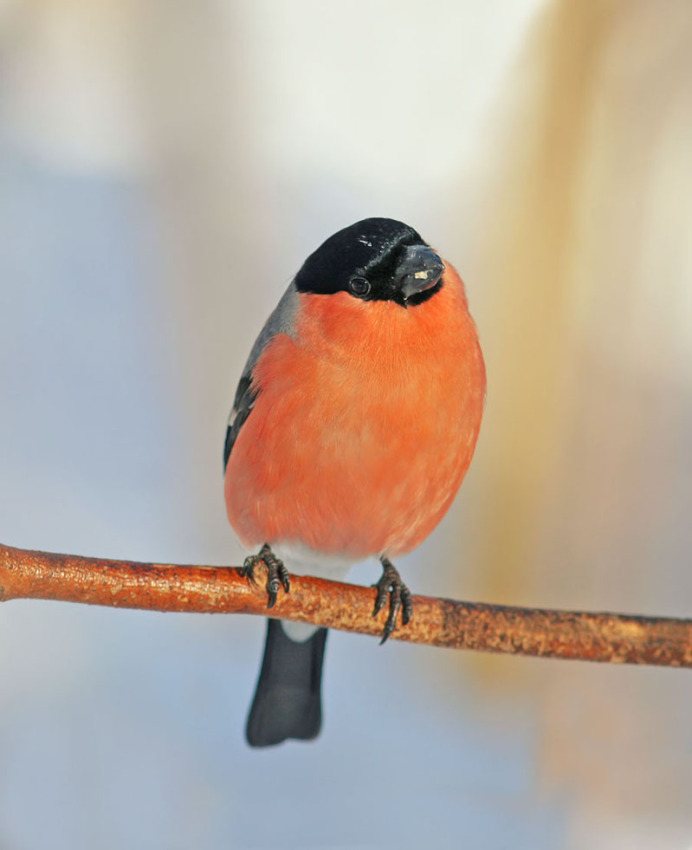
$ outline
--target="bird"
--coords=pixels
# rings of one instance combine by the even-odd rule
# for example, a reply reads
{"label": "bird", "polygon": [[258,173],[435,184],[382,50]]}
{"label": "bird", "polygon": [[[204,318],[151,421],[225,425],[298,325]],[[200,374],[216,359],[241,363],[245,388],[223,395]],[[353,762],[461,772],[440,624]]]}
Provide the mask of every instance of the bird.
{"label": "bird", "polygon": [[[239,540],[251,552],[241,571],[252,582],[258,565],[265,564],[268,612],[281,592],[290,593],[290,573],[342,580],[353,565],[374,556],[381,562],[382,576],[375,586],[374,616],[389,606],[382,642],[414,615],[411,595],[391,559],[414,550],[435,528],[449,508],[471,463],[480,429],[486,390],[486,372],[476,326],[469,312],[464,285],[455,269],[411,227],[395,219],[375,217],[361,220],[334,233],[306,258],[261,330],[240,377],[226,431],[224,492],[228,519]],[[250,747],[271,747],[290,739],[308,741],[318,736],[322,723],[321,684],[327,629],[269,618],[263,660],[245,731]]]}

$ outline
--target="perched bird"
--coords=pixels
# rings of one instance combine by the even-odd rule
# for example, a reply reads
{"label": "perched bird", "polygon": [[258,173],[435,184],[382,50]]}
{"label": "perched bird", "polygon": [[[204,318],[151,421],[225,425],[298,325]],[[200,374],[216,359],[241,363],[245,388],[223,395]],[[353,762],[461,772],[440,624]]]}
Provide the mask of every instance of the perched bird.
{"label": "perched bird", "polygon": [[[399,613],[405,625],[412,614],[411,595],[389,558],[411,551],[427,537],[447,511],[470,464],[479,432],[485,395],[485,367],[460,276],[410,226],[387,218],[368,218],[335,233],[307,258],[261,331],[243,371],[228,424],[225,446],[225,497],[229,521],[243,544],[260,552],[247,558],[244,569],[249,578],[261,560],[267,566],[268,609],[275,604],[278,592],[290,590],[289,572],[341,580],[353,564],[375,555],[384,569],[376,591],[375,615],[390,601],[382,642],[394,631]],[[321,676],[327,629],[269,619],[261,671],[245,732],[251,746],[272,746],[289,738],[308,740],[317,736],[321,726]]]}

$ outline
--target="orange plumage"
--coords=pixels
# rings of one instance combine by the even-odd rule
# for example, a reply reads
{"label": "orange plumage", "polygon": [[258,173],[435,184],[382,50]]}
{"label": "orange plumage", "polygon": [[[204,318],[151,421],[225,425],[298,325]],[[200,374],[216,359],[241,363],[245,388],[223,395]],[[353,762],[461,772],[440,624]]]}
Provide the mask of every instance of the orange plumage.
{"label": "orange plumage", "polygon": [[278,333],[265,347],[253,370],[253,386],[259,390],[254,409],[240,431],[226,468],[225,493],[228,517],[239,538],[249,548],[268,541],[300,544],[321,552],[361,559],[373,554],[396,555],[410,551],[429,535],[448,509],[470,464],[480,427],[485,393],[485,369],[474,323],[469,313],[463,285],[456,271],[447,263],[441,290],[423,305],[406,309],[391,301],[365,302],[343,291],[328,295],[300,292],[294,333]]}

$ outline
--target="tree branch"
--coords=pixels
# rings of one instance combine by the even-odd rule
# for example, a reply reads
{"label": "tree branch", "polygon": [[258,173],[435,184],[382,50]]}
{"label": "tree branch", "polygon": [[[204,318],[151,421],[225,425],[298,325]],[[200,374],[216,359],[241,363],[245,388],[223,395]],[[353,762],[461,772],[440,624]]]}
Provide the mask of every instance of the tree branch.
{"label": "tree branch", "polygon": [[[407,627],[398,626],[391,639],[452,648],[571,659],[692,668],[692,620],[511,607],[414,596],[414,617]],[[235,568],[167,565],[97,559],[19,549],[0,545],[0,601],[22,598],[59,600],[115,607],[181,612],[267,614],[265,589],[260,585],[252,586]],[[374,589],[295,575],[291,580],[291,594],[281,592],[272,616],[363,634],[380,635],[387,611],[373,619]]]}

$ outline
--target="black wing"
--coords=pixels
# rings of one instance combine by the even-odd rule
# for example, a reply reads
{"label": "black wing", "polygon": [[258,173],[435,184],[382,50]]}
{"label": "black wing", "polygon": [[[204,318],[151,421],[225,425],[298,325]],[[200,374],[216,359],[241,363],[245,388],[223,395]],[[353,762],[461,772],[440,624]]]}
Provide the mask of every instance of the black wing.
{"label": "black wing", "polygon": [[243,425],[253,409],[258,393],[252,382],[252,373],[242,376],[237,388],[232,412],[227,428],[224,449],[224,470],[226,467],[233,447]]}
{"label": "black wing", "polygon": [[254,344],[237,388],[232,412],[229,418],[224,449],[224,470],[226,467],[233,447],[243,425],[252,411],[260,389],[253,382],[253,370],[264,349],[275,336],[282,333],[291,335],[293,331],[294,318],[297,307],[297,295],[294,283],[292,281],[276,308],[269,317]]}

